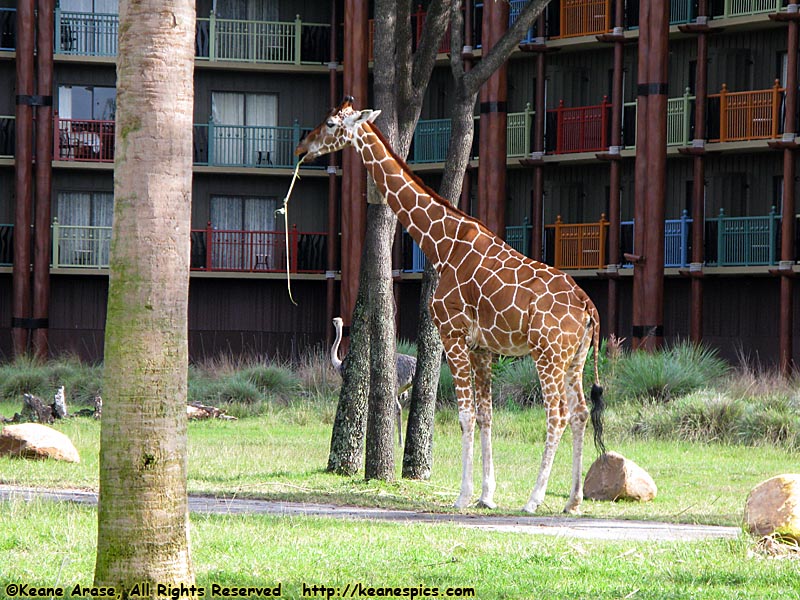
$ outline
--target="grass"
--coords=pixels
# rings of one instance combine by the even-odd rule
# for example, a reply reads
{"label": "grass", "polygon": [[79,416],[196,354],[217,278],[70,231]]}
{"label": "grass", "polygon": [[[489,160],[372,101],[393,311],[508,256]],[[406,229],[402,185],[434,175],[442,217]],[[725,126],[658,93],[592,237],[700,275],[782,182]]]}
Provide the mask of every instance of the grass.
{"label": "grass", "polygon": [[[358,505],[406,508],[439,512],[450,511],[460,484],[460,430],[454,409],[440,409],[437,414],[433,477],[427,482],[402,480],[399,471],[401,448],[396,448],[397,480],[389,483],[365,481],[361,475],[347,478],[325,473],[335,404],[307,400],[284,405],[276,402],[267,404],[267,413],[237,421],[209,421],[189,423],[189,488],[191,492]],[[610,437],[608,446],[648,469],[659,487],[659,495],[651,504],[584,502],[585,516],[728,525],[739,525],[746,495],[753,486],[768,477],[792,470],[797,461],[797,453],[766,445],[754,448],[739,445],[655,439],[647,441],[624,435]],[[544,410],[540,408],[496,410],[493,429],[498,488],[496,496],[501,512],[515,514],[528,499],[537,472],[545,437]],[[99,423],[86,417],[55,424],[72,438],[83,459],[79,465],[0,458],[0,482],[34,486],[97,489]],[[568,430],[559,449],[541,515],[559,515],[570,492],[571,442]],[[475,486],[480,489],[479,451],[476,447]],[[597,454],[590,445],[585,450],[586,469]],[[0,414],[11,415],[14,406],[0,403]]]}
{"label": "grass", "polygon": [[[765,559],[751,551],[751,545],[745,538],[687,543],[594,542],[525,534],[484,532],[447,524],[412,525],[310,518],[226,515],[214,516],[192,515],[190,532],[197,585],[209,589],[213,583],[234,586],[280,586],[283,598],[303,598],[303,584],[343,588],[359,583],[368,587],[438,587],[443,597],[447,588],[471,587],[482,600],[537,598],[571,599],[578,598],[696,599],[705,600],[772,598],[799,599],[797,562]],[[9,501],[0,503],[0,597],[5,597],[6,583],[15,582],[62,587],[69,591],[76,585],[91,586],[96,538],[96,514],[93,508],[66,503],[32,502]]]}
{"label": "grass", "polygon": [[[384,587],[474,587],[479,598],[800,598],[797,561],[764,558],[751,538],[686,543],[589,542],[524,534],[475,531],[450,524],[416,525],[270,516],[192,515],[192,549],[198,585],[281,585],[283,598],[302,598],[302,584],[338,587],[356,583]],[[189,490],[194,493],[450,512],[460,481],[460,429],[444,377],[436,425],[433,477],[427,482],[400,480],[400,448],[396,448],[397,478],[393,483],[335,476],[324,472],[340,380],[321,351],[293,365],[226,359],[190,368],[192,398],[220,404],[242,417],[239,421],[197,421],[189,424]],[[739,526],[747,493],[756,483],[797,466],[796,422],[800,408],[797,382],[777,380],[763,370],[739,368],[720,385],[707,384],[688,394],[623,395],[618,390],[627,355],[602,356],[601,367],[609,401],[607,445],[647,468],[660,489],[656,500],[646,504],[584,501],[583,512],[588,517],[650,520]],[[0,501],[0,599],[10,581],[70,588],[91,584],[95,549],[96,513],[92,508],[65,503]],[[530,377],[532,362],[500,361],[496,367],[498,403],[493,428],[499,514],[518,514],[533,485],[545,438],[545,417]],[[26,486],[97,489],[100,423],[86,417],[55,423],[55,427],[69,435],[82,455],[80,464],[0,458],[0,482]],[[45,391],[60,381],[78,381],[81,371],[89,389],[99,380],[99,368],[58,362],[18,364],[17,372],[0,365],[0,415],[9,416],[20,409],[20,388],[37,382]],[[571,442],[568,429],[557,456],[541,515],[560,515],[570,490]],[[475,486],[480,487],[479,451],[476,447]],[[596,454],[587,446],[584,470]]]}

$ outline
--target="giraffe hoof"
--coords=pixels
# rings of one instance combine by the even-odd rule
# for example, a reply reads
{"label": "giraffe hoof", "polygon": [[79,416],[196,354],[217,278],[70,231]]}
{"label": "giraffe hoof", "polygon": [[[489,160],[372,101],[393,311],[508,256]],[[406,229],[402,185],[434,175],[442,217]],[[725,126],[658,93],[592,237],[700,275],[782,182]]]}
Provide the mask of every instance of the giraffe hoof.
{"label": "giraffe hoof", "polygon": [[486,499],[479,499],[476,504],[476,507],[479,508],[496,509],[497,505],[494,501]]}
{"label": "giraffe hoof", "polygon": [[580,515],[582,514],[579,505],[575,506],[569,506],[569,505],[564,508],[563,513],[566,514],[577,515],[575,516]]}
{"label": "giraffe hoof", "polygon": [[532,514],[534,514],[537,510],[539,506],[540,505],[534,502],[529,502],[523,507],[523,511]]}
{"label": "giraffe hoof", "polygon": [[454,508],[458,509],[462,509],[466,508],[469,504],[470,502],[470,498],[468,497],[459,497],[454,504]]}

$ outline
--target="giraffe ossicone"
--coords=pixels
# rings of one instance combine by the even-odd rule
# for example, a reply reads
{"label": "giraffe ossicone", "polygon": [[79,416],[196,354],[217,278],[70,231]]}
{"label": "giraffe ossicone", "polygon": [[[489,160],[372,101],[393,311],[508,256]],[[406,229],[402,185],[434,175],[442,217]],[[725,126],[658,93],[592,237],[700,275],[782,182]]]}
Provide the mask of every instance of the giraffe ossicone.
{"label": "giraffe ossicone", "polygon": [[[475,424],[479,425],[482,456],[482,487],[478,505],[495,508],[494,494],[496,485],[492,454],[491,360],[494,354],[510,356],[531,355],[537,367],[547,418],[547,437],[537,480],[524,510],[534,512],[543,503],[556,449],[568,423],[573,433],[572,485],[565,512],[577,512],[583,498],[582,455],[586,423],[591,415],[597,448],[602,452],[602,391],[598,378],[599,314],[587,294],[565,273],[518,253],[476,219],[458,210],[425,185],[394,152],[373,122],[381,111],[356,110],[349,97],[300,142],[295,152],[310,159],[353,145],[392,210],[438,272],[440,281],[430,304],[431,315],[439,331],[455,384],[462,435],[462,487],[454,506],[462,508],[470,504],[473,494],[472,471]],[[583,370],[590,348],[594,348],[594,383],[590,392],[593,406],[590,414],[583,392]]]}

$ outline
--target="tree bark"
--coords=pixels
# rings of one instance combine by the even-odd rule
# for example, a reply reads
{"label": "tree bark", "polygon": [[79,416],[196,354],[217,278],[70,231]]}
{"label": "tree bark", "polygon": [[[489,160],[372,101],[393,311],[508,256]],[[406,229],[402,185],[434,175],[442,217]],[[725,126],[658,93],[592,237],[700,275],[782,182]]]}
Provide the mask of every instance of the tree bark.
{"label": "tree bark", "polygon": [[[397,223],[394,214],[375,194],[374,186],[370,185],[371,202],[367,216],[367,231],[361,265],[359,291],[353,318],[348,363],[345,368],[327,469],[344,474],[353,474],[359,470],[366,424],[365,478],[390,480],[394,478],[394,456],[393,433],[396,385],[394,302],[392,291],[391,248]],[[416,52],[412,54],[411,1],[377,0],[375,8],[374,84],[376,107],[382,111],[377,124],[401,158],[407,155],[439,44],[446,26],[446,3],[442,0],[434,0],[428,8],[425,32]],[[369,417],[365,419],[366,401],[368,397]]]}
{"label": "tree bark", "polygon": [[127,590],[141,582],[193,586],[194,578],[189,549],[186,474],[187,331],[192,168],[192,139],[195,2],[188,0],[121,1],[120,12],[115,153],[115,208],[112,236],[105,348],[104,395],[106,399],[101,429],[100,484],[95,585]]}

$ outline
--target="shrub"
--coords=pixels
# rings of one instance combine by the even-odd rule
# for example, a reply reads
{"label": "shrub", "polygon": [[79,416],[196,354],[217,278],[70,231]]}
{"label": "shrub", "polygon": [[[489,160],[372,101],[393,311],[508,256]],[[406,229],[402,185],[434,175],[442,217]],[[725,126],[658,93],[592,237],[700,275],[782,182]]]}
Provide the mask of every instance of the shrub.
{"label": "shrub", "polygon": [[247,367],[238,372],[235,377],[245,379],[254,385],[259,391],[268,396],[273,396],[287,401],[300,392],[300,381],[296,374],[288,367],[266,364],[260,364]]}
{"label": "shrub", "polygon": [[329,400],[338,394],[341,384],[341,376],[332,366],[328,352],[322,348],[318,348],[303,355],[296,366],[297,374],[303,394],[310,399],[319,400]]}
{"label": "shrub", "polygon": [[711,386],[729,371],[729,367],[717,354],[715,350],[688,343],[681,343],[662,351],[651,353],[640,351],[634,351],[619,361],[615,369],[613,379],[614,388],[621,398],[643,400],[648,398],[664,402],[702,388]]}
{"label": "shrub", "polygon": [[514,360],[510,364],[504,365],[502,369],[497,370],[493,382],[493,401],[497,406],[510,405],[521,407],[528,407],[541,403],[542,394],[535,363],[529,355]]}

